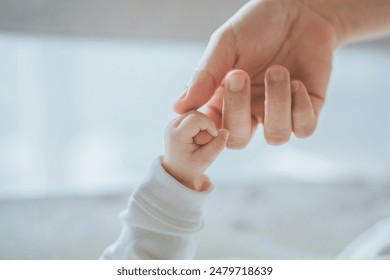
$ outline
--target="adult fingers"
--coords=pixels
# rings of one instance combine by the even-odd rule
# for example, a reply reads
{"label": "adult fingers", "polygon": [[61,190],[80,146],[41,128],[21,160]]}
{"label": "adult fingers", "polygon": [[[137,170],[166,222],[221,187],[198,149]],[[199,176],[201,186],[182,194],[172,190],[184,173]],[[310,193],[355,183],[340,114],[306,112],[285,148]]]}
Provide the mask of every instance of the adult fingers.
{"label": "adult fingers", "polygon": [[304,138],[310,136],[314,132],[317,122],[317,118],[311,102],[310,97],[304,85],[299,81],[295,80],[291,82],[292,100],[292,117],[293,131],[296,136],[300,138]]}
{"label": "adult fingers", "polygon": [[274,145],[279,145],[288,141],[290,137],[292,130],[291,105],[291,94],[289,73],[287,69],[280,65],[270,66],[265,75],[265,105],[264,128],[264,133],[267,143]]}
{"label": "adult fingers", "polygon": [[204,112],[208,117],[214,121],[218,128],[222,128],[222,115],[223,103],[225,91],[225,81],[223,81],[219,87],[215,92],[213,96],[210,100],[206,105],[204,111]]}
{"label": "adult fingers", "polygon": [[251,137],[252,131],[251,106],[250,77],[245,71],[239,70],[234,70],[229,72],[225,79],[225,90],[223,102],[223,127],[229,130],[229,138],[227,143],[227,147],[234,149],[244,148],[248,143]]}
{"label": "adult fingers", "polygon": [[211,135],[215,137],[218,135],[218,130],[215,125],[215,123],[202,113],[195,111],[187,115],[176,128],[177,135],[180,135],[180,137],[192,142],[194,141],[191,139],[201,131],[205,130]]}
{"label": "adult fingers", "polygon": [[[223,84],[216,90],[216,91],[212,98],[207,104],[205,108],[204,112],[216,125],[219,129],[222,125],[222,109],[224,90],[225,90]],[[197,134],[194,138],[194,142],[199,145],[203,145],[211,141],[213,137],[208,133],[205,131],[201,131],[201,132]]]}
{"label": "adult fingers", "polygon": [[194,73],[188,85],[188,88],[174,104],[174,110],[180,114],[193,109],[197,109],[206,103],[211,98],[226,74],[234,65],[235,61],[234,37],[230,28],[226,28],[222,27],[221,31],[217,30],[211,37],[209,43],[196,71]]}

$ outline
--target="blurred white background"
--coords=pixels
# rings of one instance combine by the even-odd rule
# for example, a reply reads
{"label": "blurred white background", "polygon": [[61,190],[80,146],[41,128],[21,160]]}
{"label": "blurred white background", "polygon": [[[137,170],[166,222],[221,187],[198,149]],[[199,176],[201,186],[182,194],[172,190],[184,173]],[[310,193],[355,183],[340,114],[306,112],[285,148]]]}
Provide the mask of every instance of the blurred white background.
{"label": "blurred white background", "polygon": [[[181,93],[204,49],[205,44],[192,42],[67,38],[6,34],[0,37],[2,67],[1,72],[1,151],[0,196],[27,196],[67,194],[102,191],[118,191],[137,181],[144,175],[153,159],[164,151],[163,136],[165,126],[174,116],[171,107],[175,99]],[[316,133],[308,140],[298,140],[293,137],[291,142],[281,147],[267,146],[263,140],[261,127],[249,147],[242,151],[227,151],[209,171],[216,180],[255,180],[321,182],[350,181],[387,183],[389,179],[389,109],[389,80],[385,78],[390,60],[386,40],[365,45],[344,47],[336,52],[333,73],[327,100]]]}
{"label": "blurred white background", "polygon": [[[1,258],[95,258],[115,237],[119,231],[118,212],[125,207],[127,198],[132,189],[145,175],[154,159],[164,151],[164,127],[175,115],[170,107],[184,88],[203,52],[209,35],[245,1],[232,1],[214,14],[223,1],[207,2],[182,1],[173,8],[170,4],[156,1],[65,1],[0,1],[0,222]],[[332,75],[326,102],[315,135],[305,140],[293,139],[286,145],[274,147],[265,144],[260,126],[249,147],[239,151],[226,150],[207,172],[217,187],[207,212],[208,223],[200,242],[198,258],[332,258],[359,232],[390,213],[390,75],[390,39],[383,39],[344,47],[336,50]]]}

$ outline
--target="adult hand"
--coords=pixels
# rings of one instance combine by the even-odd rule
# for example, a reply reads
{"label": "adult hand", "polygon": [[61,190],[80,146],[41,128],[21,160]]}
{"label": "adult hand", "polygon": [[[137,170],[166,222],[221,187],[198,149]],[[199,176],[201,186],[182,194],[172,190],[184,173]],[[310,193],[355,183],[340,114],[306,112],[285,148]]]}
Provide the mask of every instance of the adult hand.
{"label": "adult hand", "polygon": [[[197,109],[206,104],[205,112],[219,126],[223,125],[231,132],[227,146],[231,148],[242,148],[246,146],[259,123],[263,123],[265,139],[268,143],[276,145],[287,142],[292,132],[298,137],[308,137],[315,129],[319,112],[323,104],[331,69],[332,53],[337,41],[335,29],[323,16],[302,1],[294,0],[263,0],[265,1],[250,1],[212,35],[206,50],[185,92],[175,104],[173,109],[178,113],[183,113],[193,109]],[[243,71],[228,72],[233,69],[242,69]]]}

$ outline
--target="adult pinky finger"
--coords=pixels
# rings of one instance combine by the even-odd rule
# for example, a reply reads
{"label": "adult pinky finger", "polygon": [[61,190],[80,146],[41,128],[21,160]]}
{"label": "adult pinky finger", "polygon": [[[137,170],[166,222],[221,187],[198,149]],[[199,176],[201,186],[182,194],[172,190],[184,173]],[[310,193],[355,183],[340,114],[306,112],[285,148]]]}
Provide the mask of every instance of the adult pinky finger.
{"label": "adult pinky finger", "polygon": [[293,132],[297,138],[305,138],[311,135],[314,131],[316,127],[317,119],[313,106],[311,102],[310,97],[304,85],[299,81],[295,80],[291,82],[292,102],[292,114]]}

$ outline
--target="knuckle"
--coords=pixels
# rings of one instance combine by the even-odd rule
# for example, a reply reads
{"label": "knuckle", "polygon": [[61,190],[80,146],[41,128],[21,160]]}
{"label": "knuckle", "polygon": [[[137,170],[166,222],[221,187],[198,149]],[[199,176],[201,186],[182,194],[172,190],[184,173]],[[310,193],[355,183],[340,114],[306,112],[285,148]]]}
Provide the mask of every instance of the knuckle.
{"label": "knuckle", "polygon": [[204,114],[198,111],[195,110],[191,111],[191,115],[190,113],[191,117],[192,117],[196,119],[200,119],[202,118]]}
{"label": "knuckle", "polygon": [[191,123],[195,122],[195,123],[199,121],[199,116],[197,114],[193,113],[192,113],[188,115],[187,118],[187,122]]}
{"label": "knuckle", "polygon": [[182,118],[181,114],[180,116],[177,116],[170,121],[167,126],[166,129],[167,130],[175,128],[176,126],[180,124]]}
{"label": "knuckle", "polygon": [[232,47],[233,45],[234,37],[231,28],[230,28],[227,26],[222,25],[219,29],[215,30],[211,35],[209,40],[210,44],[215,45],[213,44],[220,45],[228,46]]}
{"label": "knuckle", "polygon": [[165,134],[168,135],[172,134],[176,129],[177,125],[177,119],[172,120],[166,127],[165,130]]}

